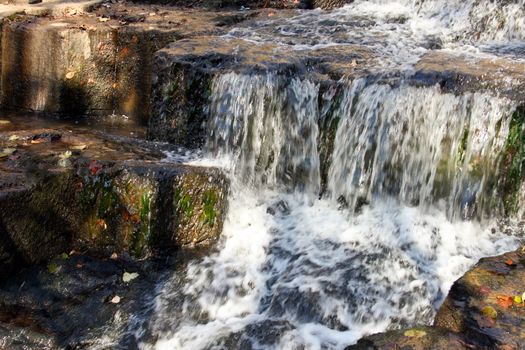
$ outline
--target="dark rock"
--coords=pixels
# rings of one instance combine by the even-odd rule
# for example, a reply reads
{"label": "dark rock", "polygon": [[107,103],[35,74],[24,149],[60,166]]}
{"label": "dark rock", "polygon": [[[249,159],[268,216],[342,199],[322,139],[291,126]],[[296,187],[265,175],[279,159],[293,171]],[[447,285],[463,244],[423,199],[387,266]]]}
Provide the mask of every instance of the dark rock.
{"label": "dark rock", "polygon": [[358,341],[357,344],[348,347],[344,350],[393,350],[397,349],[410,350],[437,350],[460,349],[481,349],[467,342],[459,335],[443,329],[428,327],[416,327],[411,329],[391,331],[368,336]]}
{"label": "dark rock", "polygon": [[[481,259],[478,264],[470,270],[453,285],[446,300],[437,313],[435,320],[435,325],[462,334],[478,346],[493,349],[522,349],[525,345],[525,333],[523,329],[525,322],[525,310],[522,303],[517,303],[513,300],[515,296],[521,296],[525,290],[523,283],[525,276],[525,253],[521,249],[500,256]],[[496,311],[497,317],[491,319],[483,309],[490,308]],[[507,298],[511,298],[509,303]]]}
{"label": "dark rock", "polygon": [[[0,147],[17,148],[13,157],[1,160],[0,183],[0,209],[3,213],[0,222],[0,279],[23,266],[38,264],[59,253],[80,247],[126,251],[137,257],[147,256],[160,251],[173,251],[179,248],[208,245],[219,237],[226,211],[227,180],[218,169],[184,166],[159,161],[165,156],[152,144],[87,131],[47,130],[25,130],[0,133]],[[41,135],[56,135],[50,138],[42,138]],[[18,136],[16,140],[8,140],[14,135]],[[68,160],[62,165],[64,157]]]}

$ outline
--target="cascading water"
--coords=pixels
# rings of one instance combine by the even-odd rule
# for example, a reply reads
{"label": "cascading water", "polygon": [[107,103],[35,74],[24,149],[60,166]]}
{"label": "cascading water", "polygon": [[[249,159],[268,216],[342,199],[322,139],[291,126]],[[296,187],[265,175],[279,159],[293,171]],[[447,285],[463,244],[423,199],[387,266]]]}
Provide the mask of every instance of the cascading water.
{"label": "cascading water", "polygon": [[[454,280],[479,258],[512,249],[517,243],[517,237],[492,229],[496,223],[484,226],[472,221],[450,221],[447,216],[461,215],[472,201],[492,204],[494,193],[486,189],[504,146],[513,105],[510,101],[483,94],[452,95],[440,93],[438,88],[391,87],[386,85],[365,85],[364,81],[349,83],[333,116],[340,119],[329,169],[327,191],[318,199],[320,188],[318,109],[318,87],[309,81],[296,79],[289,81],[274,75],[239,75],[233,73],[217,77],[214,81],[208,150],[217,157],[229,159],[233,185],[230,213],[224,231],[223,247],[220,251],[190,266],[182,288],[176,281],[168,282],[159,294],[151,331],[162,339],[153,348],[295,348],[301,344],[309,348],[342,348],[369,333],[417,323],[429,323]],[[337,200],[342,195],[351,208],[360,196],[370,203],[357,216],[338,208]]]}
{"label": "cascading water", "polygon": [[[142,344],[145,349],[234,349],[238,348],[291,349],[342,349],[367,334],[417,324],[430,324],[450,285],[480,258],[516,248],[523,233],[510,221],[497,221],[508,205],[500,189],[507,145],[517,105],[509,99],[484,92],[455,95],[441,91],[440,87],[414,87],[402,80],[391,85],[359,79],[339,82],[340,89],[334,93],[305,78],[293,78],[272,74],[245,74],[229,73],[216,76],[211,90],[206,157],[193,163],[219,163],[229,172],[232,184],[229,213],[218,252],[189,265],[183,277],[176,275],[159,289],[151,319],[144,327],[156,342]],[[394,69],[409,70],[432,42],[439,41],[446,49],[479,52],[501,40],[510,47],[525,37],[523,1],[506,2],[501,6],[489,1],[375,1],[359,1],[338,11],[305,13],[293,18],[263,22],[255,29],[236,29],[227,35],[257,42],[272,40],[287,45],[291,36],[297,49],[357,43],[375,49],[383,59],[377,71],[388,74]],[[336,125],[333,134],[321,129],[327,125]]]}

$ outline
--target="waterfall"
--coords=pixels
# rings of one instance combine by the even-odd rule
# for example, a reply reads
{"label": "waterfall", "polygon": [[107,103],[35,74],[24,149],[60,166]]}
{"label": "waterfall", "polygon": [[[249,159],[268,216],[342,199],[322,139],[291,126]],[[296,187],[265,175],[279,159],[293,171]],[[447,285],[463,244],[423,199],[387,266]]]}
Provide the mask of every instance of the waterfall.
{"label": "waterfall", "polygon": [[317,124],[318,108],[318,86],[311,82],[295,78],[289,79],[272,75],[240,75],[232,73],[217,77],[213,84],[210,116],[209,133],[206,148],[216,156],[233,155],[237,158],[235,163],[236,175],[251,185],[280,186],[310,194],[318,193],[320,184],[319,159],[317,147],[318,128]]}
{"label": "waterfall", "polygon": [[[438,204],[448,215],[450,219],[478,217],[500,214],[503,206],[502,199],[496,188],[496,182],[512,113],[516,107],[511,101],[484,93],[468,93],[459,96],[441,92],[439,87],[412,87],[405,85],[394,87],[383,84],[366,85],[363,79],[346,83],[343,91],[337,97],[338,105],[329,118],[339,120],[327,176],[327,192],[322,195],[336,201],[343,201],[352,209],[357,209],[360,203],[370,203],[389,195],[408,205],[427,207]],[[235,177],[252,186],[264,186],[302,193],[314,198],[320,195],[320,178],[319,143],[327,141],[319,139],[320,99],[318,86],[306,80],[292,79],[288,82],[286,78],[275,75],[243,75],[230,73],[216,77],[214,82],[210,112],[208,151],[216,157],[230,155],[235,158]]]}
{"label": "waterfall", "polygon": [[[521,234],[517,225],[502,226],[489,218],[486,224],[458,219],[497,211],[502,204],[495,188],[515,106],[511,101],[484,93],[451,94],[442,92],[439,87],[414,87],[403,84],[392,86],[359,80],[343,82],[336,93],[307,80],[270,74],[228,74],[216,76],[212,85],[206,150],[212,159],[227,158],[232,186],[229,214],[225,224],[221,250],[190,265],[183,280],[176,274],[159,292],[149,331],[160,339],[144,348],[165,349],[226,349],[233,348],[292,349],[303,346],[309,349],[341,349],[367,334],[418,324],[430,324],[452,283],[480,257],[500,253],[515,247]],[[321,145],[333,136],[329,165],[324,176],[321,168]],[[325,118],[337,121],[335,134],[323,132]],[[206,158],[194,164],[208,164]],[[359,212],[352,210],[360,204]]]}
{"label": "waterfall", "polygon": [[147,331],[156,341],[142,344],[145,349],[343,349],[365,335],[420,324],[430,324],[453,282],[481,258],[517,248],[524,230],[515,220],[525,215],[525,182],[516,181],[515,174],[523,172],[522,149],[516,150],[515,137],[524,137],[523,107],[506,97],[484,91],[452,94],[436,86],[412,86],[409,77],[414,64],[434,45],[455,53],[498,56],[515,49],[525,37],[524,1],[357,0],[344,8],[329,12],[317,10],[291,17],[272,19],[230,31],[223,39],[242,38],[255,44],[267,41],[302,51],[340,45],[362,45],[374,53],[377,64],[368,71],[372,76],[399,76],[385,84],[381,79],[346,78],[327,86],[309,78],[269,72],[217,73],[213,79],[208,110],[206,156],[190,163],[200,165],[221,164],[231,179],[231,195],[222,240],[216,252],[191,263],[182,274],[176,272],[168,282],[160,286]]}

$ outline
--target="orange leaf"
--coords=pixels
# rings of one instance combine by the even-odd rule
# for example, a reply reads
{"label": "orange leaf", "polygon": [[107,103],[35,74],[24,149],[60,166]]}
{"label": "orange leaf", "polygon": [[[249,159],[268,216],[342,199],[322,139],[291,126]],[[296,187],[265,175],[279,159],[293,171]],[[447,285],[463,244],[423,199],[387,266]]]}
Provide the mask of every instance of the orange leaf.
{"label": "orange leaf", "polygon": [[107,225],[104,219],[98,219],[96,223],[105,230],[106,228],[107,230]]}
{"label": "orange leaf", "polygon": [[505,262],[506,265],[510,266],[514,266],[516,265],[514,261],[511,259],[507,259]]}
{"label": "orange leaf", "polygon": [[499,305],[504,308],[508,308],[514,304],[514,302],[513,298],[514,297],[501,295],[502,296],[497,296],[497,300],[498,304]]}

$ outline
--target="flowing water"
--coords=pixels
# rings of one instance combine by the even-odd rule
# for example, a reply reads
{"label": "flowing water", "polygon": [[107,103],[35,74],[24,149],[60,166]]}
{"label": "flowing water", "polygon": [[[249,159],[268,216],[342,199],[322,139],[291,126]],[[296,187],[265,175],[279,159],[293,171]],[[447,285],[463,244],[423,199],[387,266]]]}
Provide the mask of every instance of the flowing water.
{"label": "flowing water", "polygon": [[[203,157],[188,162],[222,166],[231,176],[229,212],[217,252],[190,264],[184,274],[174,274],[156,293],[151,319],[140,327],[156,341],[143,341],[143,349],[235,349],[239,348],[288,349],[342,349],[367,334],[418,324],[429,324],[454,281],[482,257],[516,249],[523,233],[513,219],[501,220],[505,204],[498,187],[516,103],[506,98],[485,92],[454,94],[444,92],[438,87],[412,87],[403,80],[394,85],[380,84],[361,79],[339,82],[338,91],[324,90],[316,83],[302,78],[257,73],[245,74],[229,73],[215,76],[209,107],[208,137]],[[524,1],[359,0],[345,8],[330,12],[309,11],[292,18],[261,22],[255,27],[232,30],[224,39],[239,37],[255,42],[273,41],[302,50],[319,46],[357,44],[372,48],[382,59],[376,71],[387,74],[394,69],[407,71],[434,42],[446,50],[479,55],[501,55],[513,60],[520,60],[520,41],[525,38]]]}

